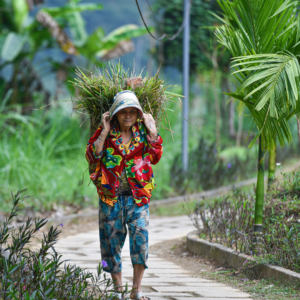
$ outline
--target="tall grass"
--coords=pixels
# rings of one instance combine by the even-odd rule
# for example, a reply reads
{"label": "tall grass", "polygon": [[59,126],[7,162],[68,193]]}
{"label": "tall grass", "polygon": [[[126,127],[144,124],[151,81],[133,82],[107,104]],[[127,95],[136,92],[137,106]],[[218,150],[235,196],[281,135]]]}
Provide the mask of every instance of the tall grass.
{"label": "tall grass", "polygon": [[[1,128],[0,159],[0,190],[1,211],[8,211],[10,204],[10,191],[18,189],[19,187],[27,188],[32,197],[27,200],[27,205],[39,210],[46,210],[50,209],[53,203],[82,204],[84,196],[91,197],[96,204],[95,192],[87,186],[88,178],[87,171],[84,176],[83,174],[87,168],[87,164],[84,156],[88,135],[88,127],[79,128],[80,120],[78,117],[70,117],[70,113],[65,112],[62,108],[55,108],[45,112],[36,112],[30,116],[22,116],[16,113],[11,113],[0,112]],[[83,185],[82,183],[83,177],[85,180]]]}

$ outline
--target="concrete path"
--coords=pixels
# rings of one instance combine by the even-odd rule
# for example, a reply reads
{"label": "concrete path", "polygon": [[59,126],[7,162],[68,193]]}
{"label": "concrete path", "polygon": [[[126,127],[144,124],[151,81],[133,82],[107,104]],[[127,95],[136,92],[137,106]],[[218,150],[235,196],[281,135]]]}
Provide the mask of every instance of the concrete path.
{"label": "concrete path", "polygon": [[[145,294],[153,300],[166,299],[166,298],[178,300],[191,299],[191,298],[200,300],[209,299],[214,300],[223,299],[229,299],[240,300],[251,299],[249,295],[236,289],[230,287],[223,284],[204,279],[192,277],[190,273],[174,263],[163,260],[150,252],[148,263],[148,268],[145,273],[142,285],[145,289]],[[96,273],[96,267],[101,260],[98,229],[96,230],[67,237],[59,241],[56,245],[56,250],[63,255],[63,259],[70,259],[71,263],[86,269],[91,272]],[[177,217],[155,218],[150,220],[150,235],[149,246],[168,240],[182,237],[195,229],[187,216],[179,216]],[[132,284],[132,267],[130,259],[129,246],[129,239],[127,238],[122,252],[123,270],[123,284],[128,283],[130,289]]]}

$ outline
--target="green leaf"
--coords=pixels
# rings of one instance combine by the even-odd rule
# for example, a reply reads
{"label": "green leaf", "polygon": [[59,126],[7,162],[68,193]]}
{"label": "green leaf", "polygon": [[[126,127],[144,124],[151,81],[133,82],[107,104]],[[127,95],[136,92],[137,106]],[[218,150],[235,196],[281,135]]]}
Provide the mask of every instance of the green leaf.
{"label": "green leaf", "polygon": [[101,51],[103,47],[103,43],[102,41],[105,35],[104,31],[102,28],[98,28],[90,35],[89,35],[84,46],[82,47],[78,47],[78,51],[83,54],[90,58],[95,55],[96,52]]}
{"label": "green leaf", "polygon": [[28,5],[26,1],[27,0],[12,0],[12,4],[14,13],[14,20],[19,33],[20,31],[21,33],[23,25],[25,21],[28,17],[29,10],[28,9]]}
{"label": "green leaf", "polygon": [[[143,27],[137,27],[139,26],[132,24],[128,24],[130,25],[125,25],[118,28],[113,31],[103,38],[103,48],[102,50],[97,52],[96,54],[99,58],[100,57],[104,56],[107,52],[113,49],[122,41],[141,36],[147,34],[147,29]],[[153,30],[153,28],[150,29]]]}
{"label": "green leaf", "polygon": [[259,131],[250,143],[248,147],[251,148],[252,148],[252,147],[255,143],[261,134],[263,132]]}
{"label": "green leaf", "polygon": [[13,33],[9,33],[4,42],[1,53],[1,57],[4,61],[11,62],[19,55],[22,50],[24,43],[25,45],[26,39],[28,37]]}
{"label": "green leaf", "polygon": [[85,23],[79,12],[73,12],[75,13],[71,13],[66,16],[71,34],[73,43],[76,47],[80,47],[84,46],[87,40],[87,34],[85,28]]}
{"label": "green leaf", "polygon": [[165,91],[164,93],[167,95],[177,97],[183,98],[185,96],[176,93]]}
{"label": "green leaf", "polygon": [[58,7],[44,8],[43,10],[47,12],[53,17],[62,17],[66,15],[67,14],[79,12],[88,11],[100,10],[103,9],[103,5],[99,4],[95,4],[87,3],[86,4],[76,5],[68,4],[62,7]]}
{"label": "green leaf", "polygon": [[297,5],[298,4],[297,2],[299,1],[293,0],[287,0],[285,1],[284,1],[280,7],[278,9],[270,18],[272,18],[285,10],[291,6]]}

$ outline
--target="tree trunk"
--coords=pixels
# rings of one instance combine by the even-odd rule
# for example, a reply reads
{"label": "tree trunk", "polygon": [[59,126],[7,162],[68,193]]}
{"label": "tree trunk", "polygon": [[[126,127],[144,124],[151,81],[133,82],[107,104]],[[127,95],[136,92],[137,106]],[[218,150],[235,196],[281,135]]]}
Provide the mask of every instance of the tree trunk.
{"label": "tree trunk", "polygon": [[255,232],[262,232],[263,211],[264,195],[264,152],[262,148],[262,140],[260,135],[259,140],[258,161],[258,167],[257,184],[256,195],[255,210],[254,231]]}
{"label": "tree trunk", "polygon": [[235,110],[234,103],[235,102],[231,101],[229,103],[229,133],[230,137],[234,139],[236,137],[236,133],[234,125],[235,114]]}
{"label": "tree trunk", "polygon": [[[228,118],[229,124],[229,136],[232,138],[236,138],[236,132],[234,124],[235,118],[235,108],[234,101],[230,101],[229,104],[229,120]],[[228,93],[230,92],[230,88],[229,83],[227,75],[224,80],[225,85]]]}
{"label": "tree trunk", "polygon": [[271,185],[274,181],[275,180],[276,162],[276,147],[275,145],[274,149],[270,149],[269,152],[269,158],[268,175],[268,189],[269,189]]}
{"label": "tree trunk", "polygon": [[263,224],[262,226],[263,219],[263,215],[264,193],[264,154],[265,154],[262,148],[262,140],[260,135],[259,139],[258,160],[258,172],[257,179],[256,196],[255,209],[254,230],[252,244],[251,249],[258,255],[261,251],[262,236]]}
{"label": "tree trunk", "polygon": [[236,146],[239,147],[241,146],[242,137],[243,129],[243,122],[244,110],[240,115],[238,121],[238,131],[236,137]]}
{"label": "tree trunk", "polygon": [[217,88],[216,83],[216,70],[214,69],[211,74],[211,80],[213,92],[215,104],[216,120],[216,142],[217,150],[220,145],[220,124],[221,116],[219,100]]}
{"label": "tree trunk", "polygon": [[300,123],[298,113],[297,116],[297,121],[298,133],[299,145],[300,143]]}

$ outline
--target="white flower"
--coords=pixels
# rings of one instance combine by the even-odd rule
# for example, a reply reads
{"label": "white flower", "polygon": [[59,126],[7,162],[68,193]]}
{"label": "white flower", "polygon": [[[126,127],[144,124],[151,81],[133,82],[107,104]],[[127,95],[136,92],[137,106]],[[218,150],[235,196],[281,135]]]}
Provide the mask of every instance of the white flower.
{"label": "white flower", "polygon": [[280,163],[276,163],[276,166],[280,166],[282,164]]}

